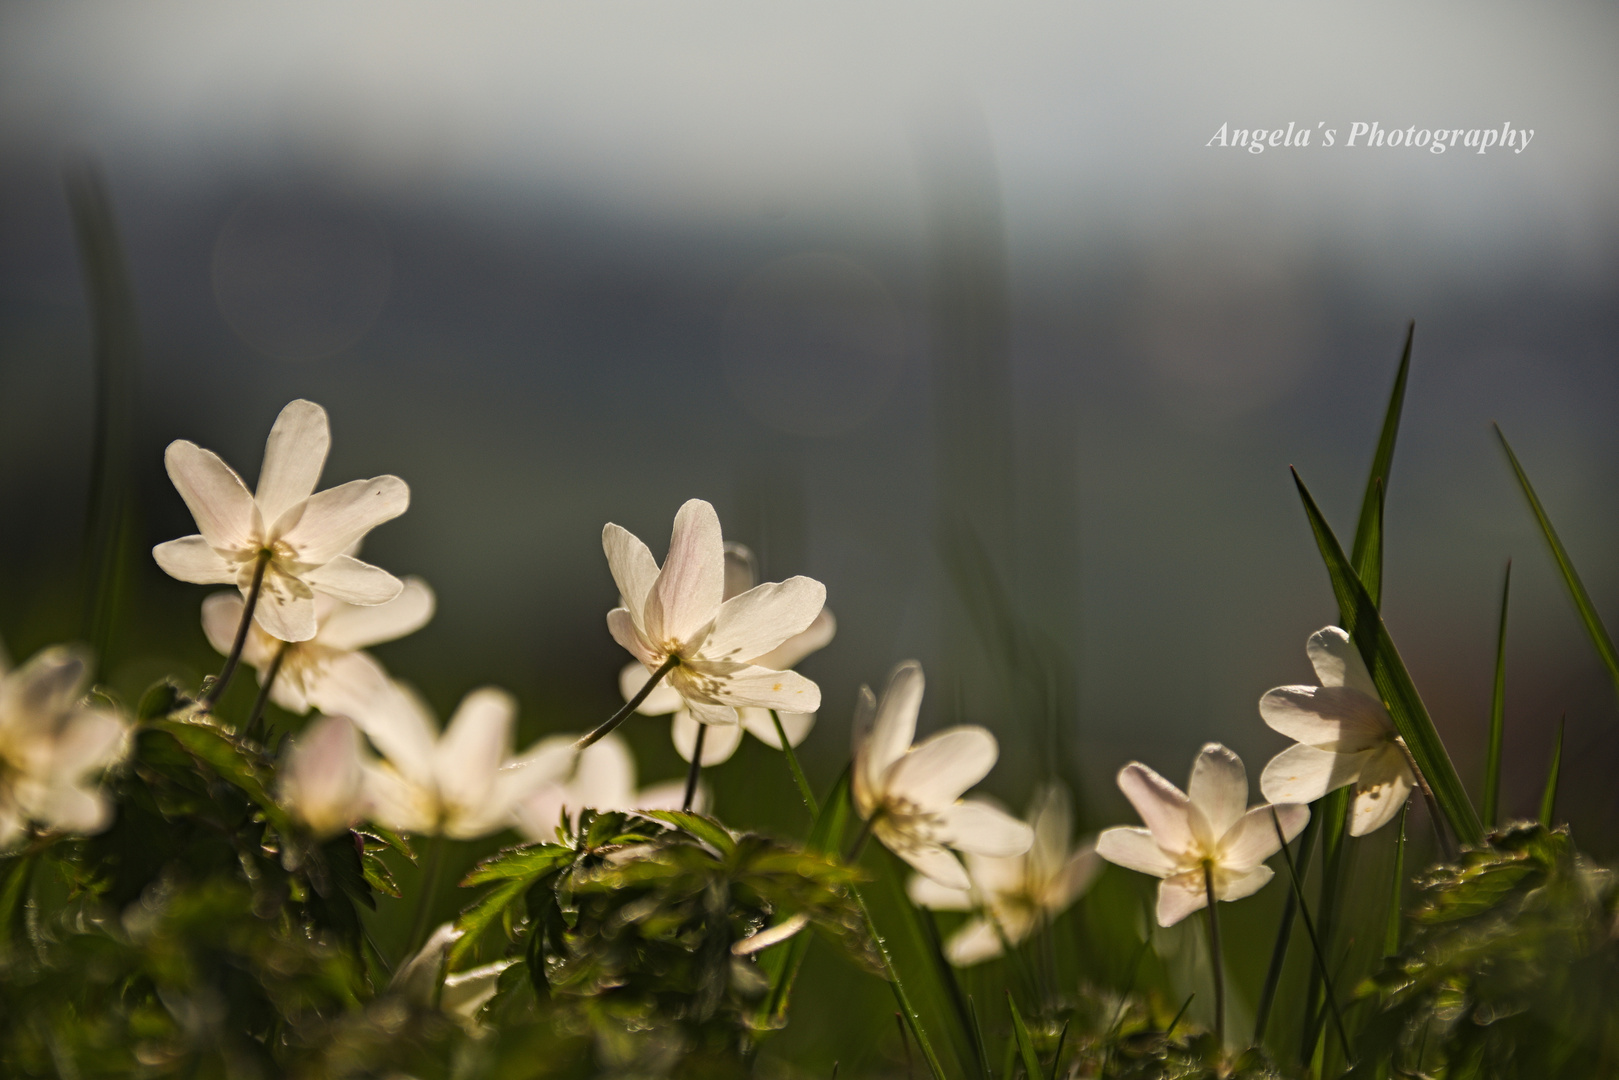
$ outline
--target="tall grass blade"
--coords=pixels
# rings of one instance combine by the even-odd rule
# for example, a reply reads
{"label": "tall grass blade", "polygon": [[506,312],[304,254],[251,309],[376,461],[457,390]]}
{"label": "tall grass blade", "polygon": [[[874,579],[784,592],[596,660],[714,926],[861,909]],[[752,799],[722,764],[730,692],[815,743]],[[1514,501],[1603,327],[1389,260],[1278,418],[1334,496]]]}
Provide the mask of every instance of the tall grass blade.
{"label": "tall grass blade", "polygon": [[1361,506],[1351,551],[1351,561],[1375,604],[1379,604],[1381,599],[1383,537],[1382,514],[1402,411],[1409,371],[1415,323],[1413,319],[1408,326],[1400,362],[1380,433]]}
{"label": "tall grass blade", "polygon": [[901,978],[885,941],[879,933],[863,895],[858,889],[851,886],[851,894],[856,902],[871,940],[878,953],[888,980],[909,1030],[919,1046],[935,1080],[946,1080],[946,1074],[921,1021],[920,1016]]}
{"label": "tall grass blade", "polygon": [[[769,990],[765,997],[762,1013],[766,1026],[773,1026],[784,1018],[790,994],[813,937],[806,933],[799,933],[789,941],[787,947],[767,950],[760,959],[760,966],[769,981]],[[850,771],[846,767],[820,807],[812,824],[806,846],[811,851],[837,856],[840,852],[849,812]]]}
{"label": "tall grass blade", "polygon": [[1292,892],[1303,920],[1325,991],[1326,1001],[1338,1032],[1346,1061],[1351,1057],[1349,1041],[1333,988],[1331,972],[1328,968],[1323,950],[1304,897],[1302,885],[1278,818],[1273,808],[1272,816],[1276,834],[1281,844],[1280,850],[1289,873]]}
{"label": "tall grass blade", "polygon": [[1028,1080],[1038,1080],[1043,1076],[1030,1033],[1016,1005],[1010,989],[1006,993],[1012,1019],[1014,1037]]}
{"label": "tall grass blade", "polygon": [[1487,827],[1493,829],[1498,823],[1501,758],[1504,733],[1504,659],[1511,572],[1511,563],[1509,559],[1503,584],[1492,690],[1489,737],[1487,749],[1482,816]]}
{"label": "tall grass blade", "polygon": [[1483,840],[1483,827],[1438,733],[1376,608],[1301,478],[1294,471],[1294,478],[1324,561],[1348,632],[1356,643],[1399,732],[1432,791],[1437,804],[1455,836],[1464,844],[1475,845]]}
{"label": "tall grass blade", "polygon": [[1549,770],[1540,805],[1539,823],[1549,829],[1553,825],[1558,788],[1566,717],[1560,719]]}
{"label": "tall grass blade", "polygon": [[1409,801],[1401,812],[1397,833],[1394,871],[1392,879],[1388,918],[1385,929],[1384,954],[1388,958],[1399,954],[1401,944],[1402,908],[1407,817],[1409,810]]}
{"label": "tall grass blade", "polygon": [[[1286,955],[1297,913],[1298,898],[1290,891],[1284,899],[1284,907],[1265,980],[1257,1003],[1253,1041],[1257,1045],[1262,1045],[1284,967]],[[1298,862],[1300,875],[1306,874],[1322,819],[1320,813],[1313,813],[1300,839]]]}
{"label": "tall grass blade", "polygon": [[1619,654],[1567,553],[1541,503],[1526,473],[1498,425],[1495,430],[1515,475],[1546,540],[1582,621],[1599,656],[1619,691]]}

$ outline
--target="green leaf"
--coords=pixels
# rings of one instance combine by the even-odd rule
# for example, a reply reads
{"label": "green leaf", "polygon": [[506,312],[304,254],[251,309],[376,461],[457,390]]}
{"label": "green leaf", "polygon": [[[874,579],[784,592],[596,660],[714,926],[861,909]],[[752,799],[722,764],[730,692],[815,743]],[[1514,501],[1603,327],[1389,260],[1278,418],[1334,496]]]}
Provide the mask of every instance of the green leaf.
{"label": "green leaf", "polygon": [[267,765],[256,758],[254,751],[238,743],[230,733],[208,721],[161,719],[149,722],[148,728],[168,734],[189,753],[212,768],[223,780],[236,787],[256,805],[270,824],[280,833],[290,834],[293,830],[290,819],[268,790],[271,774]]}
{"label": "green leaf", "polygon": [[1403,916],[1403,897],[1406,838],[1406,825],[1409,808],[1408,802],[1400,814],[1396,844],[1394,871],[1392,877],[1391,894],[1385,931],[1384,955],[1389,956],[1397,955],[1401,946],[1401,920]]}
{"label": "green leaf", "polygon": [[1539,823],[1548,828],[1552,827],[1559,782],[1560,768],[1566,718],[1560,719],[1549,770],[1540,805]]}
{"label": "green leaf", "polygon": [[821,805],[810,831],[806,844],[807,849],[839,857],[843,855],[841,848],[850,812],[849,790],[851,781],[850,769],[846,767]]}
{"label": "green leaf", "polygon": [[1014,1038],[1023,1064],[1029,1080],[1038,1080],[1042,1075],[1037,1055],[1028,1029],[1015,1003],[1011,991],[1007,990],[1006,995],[1012,1018]]}
{"label": "green leaf", "polygon": [[1580,617],[1599,656],[1619,690],[1619,654],[1583,584],[1525,472],[1498,425],[1496,432],[1522,490],[1549,546]]}
{"label": "green leaf", "polygon": [[650,811],[646,816],[669,824],[701,840],[728,858],[736,853],[736,841],[729,831],[715,819],[687,811]]}
{"label": "green leaf", "polygon": [[510,879],[486,893],[462,911],[455,923],[464,933],[449,951],[446,963],[447,969],[455,969],[469,952],[473,950],[485,931],[505,914],[509,906],[523,897],[531,883],[528,879]]}
{"label": "green leaf", "polygon": [[166,678],[154,684],[145,691],[139,701],[136,712],[137,719],[142,722],[163,718],[168,716],[190,702],[174,680]]}
{"label": "green leaf", "polygon": [[1345,626],[1358,647],[1399,732],[1455,835],[1463,844],[1476,845],[1483,840],[1483,828],[1440,737],[1377,610],[1301,478],[1294,472],[1295,481],[1331,580]]}
{"label": "green leaf", "polygon": [[459,883],[461,887],[471,887],[492,882],[519,879],[526,883],[543,876],[575,856],[573,849],[559,844],[534,844],[505,849],[477,863]]}
{"label": "green leaf", "polygon": [[1482,817],[1486,826],[1492,829],[1498,825],[1498,816],[1501,758],[1504,735],[1504,657],[1511,572],[1510,559],[1507,564],[1502,593],[1492,691],[1489,736],[1487,749]]}
{"label": "green leaf", "polygon": [[1350,559],[1374,604],[1380,604],[1381,592],[1383,540],[1382,516],[1408,377],[1414,332],[1414,320],[1409,324],[1400,362],[1380,433],[1358,519]]}

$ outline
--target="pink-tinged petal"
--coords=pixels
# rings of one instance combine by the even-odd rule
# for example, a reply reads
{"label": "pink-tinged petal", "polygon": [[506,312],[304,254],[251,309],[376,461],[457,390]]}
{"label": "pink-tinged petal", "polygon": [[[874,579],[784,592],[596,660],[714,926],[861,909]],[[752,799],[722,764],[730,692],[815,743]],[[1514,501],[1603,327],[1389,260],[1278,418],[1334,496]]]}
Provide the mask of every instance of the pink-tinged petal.
{"label": "pink-tinged petal", "polygon": [[181,581],[198,584],[235,584],[238,564],[224,558],[200,535],[192,535],[157,545],[152,552],[155,561],[164,572]]}
{"label": "pink-tinged petal", "polygon": [[946,887],[922,875],[912,875],[907,884],[907,893],[913,904],[923,908],[939,911],[970,911],[976,906],[971,890]]}
{"label": "pink-tinged petal", "polygon": [[1192,818],[1195,833],[1199,814],[1208,827],[1208,835],[1198,837],[1207,850],[1241,819],[1248,806],[1248,784],[1244,765],[1236,754],[1217,742],[1204,745],[1194,762],[1187,791],[1188,800],[1198,813]]}
{"label": "pink-tinged petal", "polygon": [[[665,678],[656,685],[637,708],[636,712],[642,715],[653,716],[667,715],[682,709],[685,700]],[[645,685],[653,674],[642,663],[633,662],[622,668],[620,676],[620,691],[626,701],[631,700]]]}
{"label": "pink-tinged petal", "polygon": [[253,498],[239,476],[215,454],[186,440],[170,443],[165,454],[165,462],[169,476],[192,514],[200,533],[209,545],[218,550],[237,551],[256,548],[259,544],[258,534],[261,528]]}
{"label": "pink-tinged petal", "polygon": [[1243,873],[1261,864],[1279,851],[1282,841],[1277,838],[1277,823],[1281,825],[1282,835],[1289,842],[1307,825],[1310,815],[1308,806],[1295,804],[1277,806],[1261,805],[1247,812],[1221,840],[1216,850],[1219,864],[1222,870],[1233,873]]}
{"label": "pink-tinged petal", "polygon": [[603,529],[603,548],[609,563],[609,568],[621,596],[639,627],[644,614],[648,598],[659,572],[656,561],[645,544],[622,527],[609,523]]}
{"label": "pink-tinged petal", "polygon": [[266,568],[257,604],[254,610],[254,621],[271,637],[284,641],[295,642],[308,641],[314,637],[318,629],[312,590],[304,581],[283,573],[273,563]]}
{"label": "pink-tinged petal", "polygon": [[516,700],[507,692],[490,686],[470,692],[460,704],[439,741],[434,763],[439,789],[447,803],[464,808],[476,807],[487,798],[496,772],[510,755],[517,708]]}
{"label": "pink-tinged petal", "polygon": [[1159,925],[1166,928],[1179,922],[1187,916],[1208,906],[1203,871],[1199,869],[1167,878],[1160,883],[1156,915]]}
{"label": "pink-tinged petal", "polygon": [[1279,804],[1313,802],[1329,792],[1354,781],[1359,775],[1370,753],[1342,754],[1303,744],[1296,744],[1274,757],[1266,766],[1261,777],[1261,793],[1268,802]]}
{"label": "pink-tinged petal", "polygon": [[646,629],[649,637],[657,643],[676,642],[692,645],[700,645],[703,632],[714,619],[723,600],[724,578],[724,555],[720,524],[713,507],[705,501],[693,499],[684,504],[676,515],[669,551],[659,575],[650,592],[646,615]]}
{"label": "pink-tinged petal", "polygon": [[753,552],[743,544],[726,541],[723,546],[725,563],[723,600],[727,601],[753,588],[757,582],[757,562]]}
{"label": "pink-tinged petal", "polygon": [[683,665],[669,676],[691,704],[706,702],[737,707],[751,706],[795,713],[816,712],[821,704],[819,687],[814,682],[795,672],[736,665],[722,662],[694,661]]}
{"label": "pink-tinged petal", "polygon": [[1343,629],[1334,626],[1328,626],[1311,635],[1307,643],[1307,651],[1318,678],[1323,687],[1346,687],[1364,694],[1377,701],[1381,699],[1358,648]]}
{"label": "pink-tinged petal", "polygon": [[[365,480],[356,480],[312,495],[298,508],[287,511],[273,528],[286,530],[277,537],[293,550],[297,559],[303,563],[319,565],[340,556],[373,528],[404,513],[409,507],[409,488],[402,479],[389,475]],[[296,514],[295,524],[289,517]]]}
{"label": "pink-tinged petal", "polygon": [[402,582],[386,571],[347,555],[338,555],[319,567],[303,574],[302,578],[312,589],[347,604],[367,607],[386,604],[402,595],[404,587]]}
{"label": "pink-tinged petal", "polygon": [[365,791],[363,761],[359,733],[351,721],[343,717],[324,717],[307,727],[293,739],[278,777],[280,800],[319,837],[332,836],[349,828],[363,815]]}
{"label": "pink-tinged petal", "polygon": [[750,662],[756,666],[783,670],[792,668],[804,658],[829,644],[836,632],[836,621],[830,610],[823,607],[821,611],[804,631],[786,640],[779,646],[762,656],[756,657]]}
{"label": "pink-tinged petal", "polygon": [[704,659],[745,663],[776,648],[808,628],[825,605],[825,586],[808,577],[795,577],[780,583],[765,583],[724,602],[714,619],[714,626],[702,645],[701,654]]}
{"label": "pink-tinged petal", "polygon": [[[923,808],[949,805],[986,776],[998,759],[998,745],[993,735],[983,728],[975,726],[959,726],[935,734],[913,748],[888,770],[885,786],[890,795],[903,797]],[[1019,822],[1020,827],[1027,833],[1027,826]]]}
{"label": "pink-tinged petal", "polygon": [[313,493],[326,459],[330,444],[329,426],[325,409],[314,403],[300,399],[290,403],[282,410],[274,424],[267,441],[255,497],[263,522],[274,523],[288,510],[307,499]]}
{"label": "pink-tinged petal", "polygon": [[[437,603],[431,589],[419,576],[401,579],[401,589],[394,597],[379,604],[362,606],[344,602],[333,605],[331,613],[322,620],[317,638],[321,643],[337,649],[356,650],[401,638],[418,630],[432,618]],[[314,572],[316,579],[324,579],[332,564]]]}
{"label": "pink-tinged petal", "polygon": [[1195,843],[1190,822],[1190,804],[1186,795],[1150,768],[1138,762],[1132,762],[1121,770],[1117,779],[1118,786],[1136,810],[1160,847],[1166,851],[1179,853],[1192,851]]}
{"label": "pink-tinged petal", "polygon": [[914,738],[917,719],[925,686],[922,668],[917,661],[904,661],[895,668],[876,708],[865,750],[867,774],[873,781],[883,776],[893,764],[906,754]]}
{"label": "pink-tinged petal", "polygon": [[[773,749],[782,749],[775,723],[771,717],[770,710],[751,707],[745,707],[738,710],[743,728]],[[787,737],[788,745],[796,747],[804,741],[816,721],[816,713],[777,713],[781,726]]]}
{"label": "pink-tinged petal", "polygon": [[948,807],[940,813],[939,841],[959,850],[988,856],[1005,857],[1019,855],[1027,851],[1033,840],[1033,834],[1028,825],[997,808],[982,802],[967,801]]}
{"label": "pink-tinged petal", "polygon": [[1405,803],[1413,787],[1414,777],[1403,754],[1397,746],[1391,744],[1384,750],[1370,756],[1356,783],[1350,828],[1351,836],[1364,836],[1386,825]]}
{"label": "pink-tinged petal", "polygon": [[699,724],[687,710],[675,712],[671,727],[671,735],[674,746],[683,760],[691,762],[700,728],[704,730],[703,743],[702,766],[707,767],[719,764],[731,758],[741,743],[743,731],[738,724]]}
{"label": "pink-tinged petal", "polygon": [[1259,711],[1266,723],[1275,730],[1301,743],[1349,753],[1366,749],[1384,740],[1392,729],[1392,721],[1380,702],[1348,687],[1285,686],[1269,690],[1260,700]]}
{"label": "pink-tinged petal", "polygon": [[1221,901],[1233,901],[1242,899],[1256,892],[1273,878],[1275,872],[1268,866],[1261,865],[1244,872],[1217,871],[1215,876],[1216,898]]}
{"label": "pink-tinged petal", "polygon": [[1176,873],[1180,862],[1160,848],[1153,835],[1148,829],[1136,827],[1114,827],[1106,830],[1099,835],[1095,849],[1098,855],[1110,862],[1128,869],[1162,878]]}
{"label": "pink-tinged petal", "polygon": [[966,967],[995,958],[1004,951],[1000,932],[986,919],[978,918],[967,921],[946,943],[945,950],[947,957],[954,966]]}
{"label": "pink-tinged petal", "polygon": [[607,613],[608,628],[613,639],[633,655],[647,670],[648,676],[663,663],[664,657],[659,653],[655,652],[637,627],[629,611],[624,608],[614,608]]}
{"label": "pink-tinged petal", "polygon": [[959,889],[971,889],[971,881],[960,861],[946,848],[933,844],[916,844],[911,837],[895,834],[885,826],[885,822],[879,821],[872,831],[876,838],[920,873],[943,886]]}

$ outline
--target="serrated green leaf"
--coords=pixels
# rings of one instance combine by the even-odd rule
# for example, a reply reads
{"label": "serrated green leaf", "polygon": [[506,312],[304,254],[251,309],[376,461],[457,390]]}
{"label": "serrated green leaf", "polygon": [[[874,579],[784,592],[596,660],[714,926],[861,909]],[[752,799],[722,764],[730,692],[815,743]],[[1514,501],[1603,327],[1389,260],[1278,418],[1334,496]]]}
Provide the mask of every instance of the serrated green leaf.
{"label": "serrated green leaf", "polygon": [[455,923],[464,933],[449,950],[446,963],[448,969],[455,969],[475,947],[485,931],[503,916],[508,907],[524,896],[530,884],[529,879],[508,879],[486,893],[462,911]]}
{"label": "serrated green leaf", "polygon": [[1483,840],[1483,828],[1440,737],[1377,610],[1301,478],[1294,471],[1294,479],[1329,574],[1347,630],[1355,642],[1414,761],[1422,773],[1453,832],[1462,843],[1474,846]]}
{"label": "serrated green leaf", "polygon": [[1010,989],[1006,993],[1012,1020],[1014,1037],[1028,1080],[1038,1080],[1042,1075],[1037,1055],[1028,1029],[1016,1005]]}
{"label": "serrated green leaf", "polygon": [[477,863],[459,883],[461,887],[471,887],[498,881],[521,879],[528,882],[550,873],[563,863],[572,859],[575,854],[574,849],[558,844],[535,844],[505,849]]}
{"label": "serrated green leaf", "polygon": [[730,832],[720,823],[714,819],[687,811],[649,811],[646,816],[678,828],[708,844],[727,858],[736,853],[736,842]]}
{"label": "serrated green leaf", "polygon": [[1511,573],[1511,560],[1506,567],[1501,599],[1497,644],[1492,685],[1489,734],[1487,747],[1482,816],[1486,828],[1496,828],[1498,817],[1501,759],[1504,736],[1504,660]]}
{"label": "serrated green leaf", "polygon": [[1547,778],[1543,791],[1540,807],[1539,818],[1540,824],[1548,828],[1552,827],[1559,784],[1560,766],[1564,737],[1565,719],[1560,719]]}
{"label": "serrated green leaf", "polygon": [[238,744],[229,733],[209,722],[201,721],[159,719],[148,723],[150,729],[168,734],[189,753],[209,766],[224,780],[239,790],[258,807],[270,824],[280,833],[289,834],[293,831],[291,821],[269,791],[270,770],[254,757],[253,752]]}
{"label": "serrated green leaf", "polygon": [[416,855],[407,837],[400,833],[384,828],[373,823],[369,823],[354,831],[366,841],[368,848],[373,846],[372,842],[400,853],[412,861],[416,862]]}

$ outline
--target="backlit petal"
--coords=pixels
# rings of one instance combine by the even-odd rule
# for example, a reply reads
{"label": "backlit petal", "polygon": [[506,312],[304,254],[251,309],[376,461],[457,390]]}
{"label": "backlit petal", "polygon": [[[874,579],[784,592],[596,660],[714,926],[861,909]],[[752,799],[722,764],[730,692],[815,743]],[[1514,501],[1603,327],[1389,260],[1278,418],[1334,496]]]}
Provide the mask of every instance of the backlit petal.
{"label": "backlit petal", "polygon": [[1275,730],[1301,743],[1352,753],[1366,749],[1386,738],[1393,725],[1381,702],[1352,688],[1339,686],[1285,686],[1270,690],[1260,699],[1259,711],[1266,723]]}
{"label": "backlit petal", "polygon": [[303,579],[311,588],[346,604],[362,606],[382,605],[398,598],[404,590],[403,583],[388,572],[350,556],[339,554],[317,568],[302,575]]}
{"label": "backlit petal", "polygon": [[650,592],[646,616],[646,631],[653,641],[660,643],[674,641],[695,645],[700,643],[702,632],[714,619],[723,600],[724,578],[724,557],[720,523],[712,506],[705,501],[693,499],[684,504],[676,515],[668,555]]}
{"label": "backlit petal", "polygon": [[702,766],[707,767],[719,764],[733,756],[741,741],[743,732],[738,724],[699,724],[685,709],[675,713],[672,721],[671,735],[674,746],[682,759],[689,762],[692,758],[699,730],[703,730],[703,745]]}
{"label": "backlit petal", "polygon": [[282,573],[273,562],[266,568],[253,618],[266,633],[282,641],[298,642],[312,639],[318,629],[313,594],[309,586],[302,580]]}
{"label": "backlit petal", "polygon": [[645,544],[622,527],[609,523],[603,529],[603,546],[615,584],[623,601],[628,607],[637,624],[641,624],[649,594],[658,576],[659,570],[656,561]]}
{"label": "backlit petal", "polygon": [[[401,589],[392,599],[373,605],[337,604],[322,622],[316,638],[322,643],[337,649],[355,650],[398,639],[418,630],[430,620],[435,610],[435,597],[430,587],[419,577],[401,578]],[[313,573],[320,580],[328,580],[327,573],[333,563]]]}
{"label": "backlit petal", "polygon": [[1186,795],[1209,827],[1210,836],[1200,838],[1207,847],[1220,838],[1242,818],[1248,803],[1248,786],[1245,768],[1237,755],[1221,744],[1209,743],[1204,746],[1194,762]]}
{"label": "backlit petal", "polygon": [[1235,901],[1246,897],[1256,892],[1271,880],[1275,872],[1268,866],[1261,865],[1242,873],[1216,873],[1216,898],[1222,901]]}
{"label": "backlit petal", "polygon": [[638,660],[647,671],[648,677],[663,661],[663,657],[653,651],[627,609],[621,607],[610,610],[607,614],[607,625],[612,637]]}
{"label": "backlit petal", "polygon": [[1356,783],[1350,830],[1352,836],[1364,836],[1387,824],[1405,803],[1410,794],[1414,779],[1408,764],[1399,748],[1391,744],[1384,750],[1371,755]]}
{"label": "backlit petal", "polygon": [[1152,834],[1157,844],[1166,851],[1179,853],[1192,851],[1194,844],[1190,821],[1190,805],[1186,795],[1150,768],[1138,762],[1131,762],[1120,771],[1117,782]]}
{"label": "backlit petal", "polygon": [[503,690],[487,687],[468,693],[455,712],[438,744],[435,760],[435,772],[441,794],[447,803],[463,807],[476,807],[490,795],[490,786],[498,769],[510,754],[517,708],[515,699]]}
{"label": "backlit petal", "polygon": [[1167,927],[1174,925],[1189,915],[1208,906],[1203,871],[1199,870],[1168,877],[1159,886],[1156,916],[1160,926]]}
{"label": "backlit petal", "polygon": [[920,907],[941,911],[970,911],[975,905],[971,891],[944,886],[923,875],[912,875],[907,884],[907,893],[912,902]]}
{"label": "backlit petal", "polygon": [[1033,841],[1033,834],[1028,825],[999,809],[982,802],[966,801],[947,808],[940,813],[939,840],[959,850],[997,857],[1013,856],[1026,852]]}
{"label": "backlit petal", "polygon": [[215,454],[188,441],[180,440],[170,444],[165,453],[165,463],[169,476],[193,516],[200,534],[216,549],[235,551],[257,547],[258,524],[253,498],[239,476]]}
{"label": "backlit petal", "polygon": [[1104,859],[1122,867],[1162,878],[1177,872],[1179,862],[1159,846],[1153,835],[1148,829],[1137,827],[1115,827],[1103,831],[1097,838],[1095,851]]}
{"label": "backlit petal", "polygon": [[[637,713],[650,716],[668,715],[682,708],[684,701],[679,692],[665,679],[659,682],[636,709]],[[653,674],[642,663],[632,662],[622,669],[620,675],[620,691],[626,701],[632,699],[645,685]]]}
{"label": "backlit petal", "polygon": [[[888,770],[885,789],[892,795],[905,798],[924,808],[948,805],[988,774],[998,757],[998,746],[993,735],[983,728],[975,726],[958,726],[935,734],[913,748]],[[1027,832],[1027,825],[1018,824]]]}
{"label": "backlit petal", "polygon": [[808,577],[795,577],[780,583],[765,583],[724,602],[715,618],[714,626],[701,647],[703,659],[746,662],[775,649],[788,639],[806,630],[825,605],[825,586]]}
{"label": "backlit petal", "polygon": [[[781,749],[780,739],[769,710],[752,707],[745,707],[738,710],[742,726],[750,733],[773,749]],[[816,713],[780,713],[776,714],[790,746],[796,747],[804,741],[816,721]]]}
{"label": "backlit petal", "polygon": [[895,668],[881,698],[877,703],[864,753],[868,777],[875,781],[906,753],[913,740],[925,683],[921,665],[913,660],[903,662]]}
{"label": "backlit petal", "polygon": [[969,966],[997,957],[1004,951],[1000,932],[985,918],[968,920],[945,944],[946,955],[953,965],[962,967]]}
{"label": "backlit petal", "polygon": [[237,564],[225,559],[199,534],[158,544],[153,550],[154,559],[163,571],[178,580],[198,584],[234,584],[237,577]]}
{"label": "backlit petal", "polygon": [[313,493],[331,444],[326,410],[314,403],[300,399],[289,403],[280,413],[268,437],[255,497],[263,522],[274,523],[289,509],[308,498]]}
{"label": "backlit petal", "polygon": [[[675,685],[691,700],[704,700],[734,706],[751,706],[776,709],[783,712],[807,713],[817,711],[821,704],[819,686],[796,672],[745,666],[733,670],[732,664],[695,661],[673,673]],[[712,692],[687,693],[685,688],[695,682],[707,683],[715,679]]]}
{"label": "backlit petal", "polygon": [[836,621],[829,609],[823,607],[820,612],[805,630],[789,638],[780,645],[762,656],[753,658],[752,663],[758,666],[785,670],[793,667],[804,658],[829,644],[836,632]]}
{"label": "backlit petal", "polygon": [[365,480],[357,480],[313,494],[303,505],[296,522],[279,539],[291,547],[299,561],[318,566],[341,555],[373,528],[404,513],[409,505],[409,488],[402,479],[388,475]]}
{"label": "backlit petal", "polygon": [[1326,687],[1341,686],[1356,690],[1377,700],[1381,699],[1358,648],[1343,629],[1334,626],[1328,626],[1311,635],[1307,643],[1307,651],[1319,681]]}
{"label": "backlit petal", "polygon": [[1278,822],[1286,840],[1291,841],[1307,824],[1310,814],[1307,806],[1293,804],[1280,806],[1262,805],[1249,811],[1222,839],[1217,850],[1220,867],[1228,872],[1243,873],[1261,864],[1279,850],[1282,842],[1277,837]]}
{"label": "backlit petal", "polygon": [[1311,803],[1326,793],[1353,781],[1359,774],[1370,753],[1342,754],[1303,744],[1296,744],[1274,757],[1266,766],[1261,777],[1261,792],[1266,800],[1272,803]]}
{"label": "backlit petal", "polygon": [[960,861],[945,848],[937,845],[889,844],[885,836],[886,831],[880,824],[873,830],[877,838],[919,872],[942,886],[959,889],[969,889],[971,885],[970,879]]}

